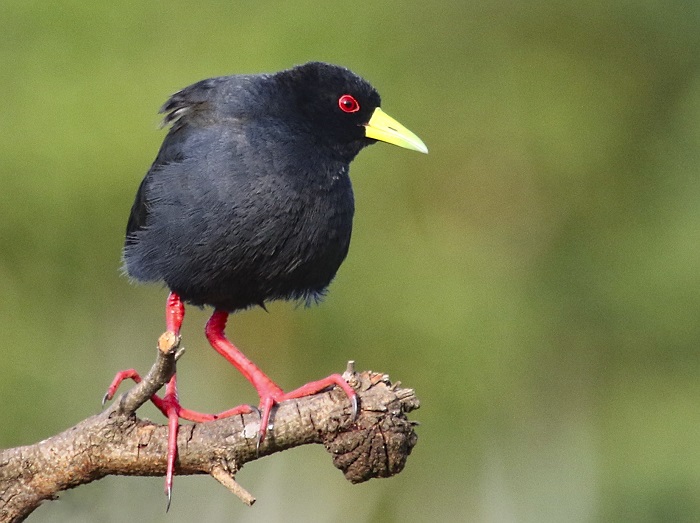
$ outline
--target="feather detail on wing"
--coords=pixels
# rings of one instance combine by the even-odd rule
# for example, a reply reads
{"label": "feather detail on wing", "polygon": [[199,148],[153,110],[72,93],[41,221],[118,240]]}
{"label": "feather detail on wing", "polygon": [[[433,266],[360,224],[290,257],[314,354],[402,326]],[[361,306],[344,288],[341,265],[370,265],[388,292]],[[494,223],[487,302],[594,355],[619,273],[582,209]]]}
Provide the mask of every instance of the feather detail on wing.
{"label": "feather detail on wing", "polygon": [[183,123],[192,115],[203,110],[211,101],[211,90],[215,88],[222,82],[222,78],[212,78],[198,82],[183,89],[172,95],[159,111],[160,114],[165,114],[161,126],[164,127],[171,124],[176,128]]}

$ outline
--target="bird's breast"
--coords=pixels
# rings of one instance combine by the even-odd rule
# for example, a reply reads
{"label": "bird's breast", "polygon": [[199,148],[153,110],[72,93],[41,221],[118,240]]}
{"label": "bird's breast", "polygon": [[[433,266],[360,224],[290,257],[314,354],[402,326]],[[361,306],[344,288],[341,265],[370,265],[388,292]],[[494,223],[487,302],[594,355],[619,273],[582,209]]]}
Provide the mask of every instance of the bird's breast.
{"label": "bird's breast", "polygon": [[331,171],[327,171],[324,176],[301,176],[297,179],[292,178],[286,192],[288,198],[275,219],[284,224],[284,236],[278,238],[279,242],[277,246],[290,265],[301,266],[307,265],[309,270],[316,270],[323,268],[334,273],[347,252],[351,234],[354,209],[354,200],[347,167],[341,166]]}
{"label": "bird's breast", "polygon": [[[208,258],[207,263],[212,265],[208,284],[250,290],[258,302],[276,299],[305,299],[320,294],[330,283],[347,254],[351,235],[354,210],[354,199],[346,164],[311,171],[298,169],[275,170],[227,189],[234,191],[221,200],[221,205],[227,208],[227,213],[220,212],[209,214],[217,221],[210,226],[219,228],[218,248],[209,245],[202,250],[218,253]],[[224,215],[228,216],[223,223],[220,218]]]}

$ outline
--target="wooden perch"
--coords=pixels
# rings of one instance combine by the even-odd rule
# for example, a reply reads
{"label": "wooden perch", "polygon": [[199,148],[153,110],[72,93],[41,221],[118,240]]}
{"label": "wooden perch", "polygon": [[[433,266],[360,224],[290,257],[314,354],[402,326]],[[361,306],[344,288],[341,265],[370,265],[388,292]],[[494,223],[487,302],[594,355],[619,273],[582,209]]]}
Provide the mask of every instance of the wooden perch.
{"label": "wooden perch", "polygon": [[[414,391],[391,383],[387,375],[368,371],[356,374],[351,361],[343,377],[357,390],[360,406],[358,418],[353,421],[351,406],[344,391],[336,389],[280,404],[274,413],[273,423],[260,447],[256,449],[259,418],[256,412],[210,422],[180,426],[176,475],[209,474],[247,504],[252,505],[256,499],[235,481],[235,476],[244,464],[270,454],[305,444],[322,443],[331,454],[335,466],[342,470],[349,482],[358,483],[376,477],[389,477],[401,471],[417,439],[414,429],[415,423],[408,420],[405,414],[420,407]],[[142,382],[117,399],[108,409],[79,423],[66,431],[35,444],[0,451],[0,522],[21,522],[44,501],[56,499],[59,492],[100,479],[108,475],[157,476],[166,474],[167,426],[136,418],[134,412],[168,381],[175,371],[179,339],[167,331],[160,337],[157,360]]]}

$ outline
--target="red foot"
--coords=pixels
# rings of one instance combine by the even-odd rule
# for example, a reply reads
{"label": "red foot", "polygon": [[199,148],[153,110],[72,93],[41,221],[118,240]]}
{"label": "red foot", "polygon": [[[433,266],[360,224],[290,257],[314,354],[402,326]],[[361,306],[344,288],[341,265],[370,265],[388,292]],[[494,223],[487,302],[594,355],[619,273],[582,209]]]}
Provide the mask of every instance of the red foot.
{"label": "red foot", "polygon": [[140,383],[142,381],[140,376],[135,369],[129,369],[118,372],[110,385],[107,390],[102,400],[103,406],[107,401],[112,399],[122,381],[129,379],[133,379],[136,383]]}
{"label": "red foot", "polygon": [[[172,495],[172,490],[175,462],[177,458],[177,440],[179,429],[179,419],[200,423],[252,412],[254,408],[249,405],[242,405],[217,414],[207,414],[183,408],[179,402],[177,391],[176,376],[173,376],[166,386],[166,392],[163,398],[153,394],[151,401],[168,419],[168,440],[166,468],[165,491],[168,498],[167,506],[169,507]],[[137,384],[142,380],[139,374],[133,369],[118,372],[104,397],[103,402],[112,399],[120,383],[126,379],[133,379]]]}
{"label": "red foot", "polygon": [[162,400],[156,396],[151,401],[168,417],[168,441],[166,467],[165,490],[168,499],[166,512],[170,505],[172,494],[174,471],[178,451],[177,440],[179,429],[179,418],[195,422],[205,422],[241,414],[251,413],[253,409],[248,405],[242,405],[216,415],[199,413],[182,407],[179,402],[176,383],[176,376],[173,376],[166,386],[166,392]]}
{"label": "red foot", "polygon": [[[167,507],[169,508],[172,495],[172,490],[175,462],[177,458],[177,438],[179,430],[179,418],[194,422],[205,422],[251,412],[255,409],[248,405],[242,405],[217,414],[205,414],[183,408],[179,402],[175,374],[166,386],[166,392],[162,398],[155,394],[150,398],[152,402],[168,419],[168,445],[166,467],[165,492],[168,498]],[[166,309],[166,325],[168,330],[178,335],[184,316],[184,306],[177,294],[171,293],[168,298]],[[122,381],[130,378],[137,383],[143,381],[137,371],[133,369],[129,369],[117,373],[109,387],[103,399],[103,404],[108,400],[112,399]]]}
{"label": "red foot", "polygon": [[[353,414],[353,418],[357,417],[359,409],[357,395],[355,391],[340,374],[333,374],[323,379],[308,383],[288,393],[278,390],[281,394],[270,391],[266,394],[264,391],[260,397],[261,424],[258,439],[258,447],[264,439],[269,425],[269,421],[272,409],[275,405],[287,400],[300,398],[314,395],[333,385],[339,386],[346,393],[352,404]],[[260,389],[257,393],[261,394]]]}
{"label": "red foot", "polygon": [[[357,395],[350,385],[338,374],[334,374],[324,379],[309,383],[293,391],[286,393],[238,350],[224,335],[228,312],[216,310],[206,325],[206,335],[213,348],[237,368],[256,389],[260,398],[260,425],[257,446],[264,440],[270,420],[272,410],[275,405],[284,401],[313,395],[331,386],[336,385],[343,389],[352,402],[353,416],[357,417],[358,409]],[[177,439],[180,419],[196,422],[205,422],[251,412],[255,409],[248,405],[242,405],[215,415],[201,413],[183,408],[179,403],[175,375],[166,386],[166,391],[163,397],[153,395],[150,400],[168,419],[168,443],[165,488],[169,507],[171,498],[175,463],[177,456]],[[178,335],[184,318],[184,306],[179,296],[175,293],[170,293],[166,307],[166,324],[168,330]],[[118,372],[104,396],[103,402],[112,399],[122,381],[132,379],[138,384],[141,380],[139,374],[133,369]]]}
{"label": "red foot", "polygon": [[216,310],[207,323],[205,331],[208,339],[213,348],[238,369],[249,382],[255,387],[260,399],[261,422],[258,437],[258,447],[264,439],[268,428],[271,412],[275,405],[284,401],[313,395],[333,385],[341,387],[351,400],[353,408],[353,417],[357,416],[358,408],[357,395],[353,388],[338,374],[334,374],[324,379],[309,383],[293,391],[286,393],[266,375],[225,337],[225,328],[228,315],[226,311]]}

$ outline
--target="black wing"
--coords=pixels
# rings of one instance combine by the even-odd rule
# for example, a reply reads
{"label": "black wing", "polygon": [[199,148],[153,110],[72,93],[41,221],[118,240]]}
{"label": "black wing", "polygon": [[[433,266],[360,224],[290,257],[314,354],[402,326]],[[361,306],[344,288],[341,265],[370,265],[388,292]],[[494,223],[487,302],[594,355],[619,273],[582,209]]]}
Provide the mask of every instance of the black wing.
{"label": "black wing", "polygon": [[221,77],[203,80],[185,88],[171,96],[158,112],[164,115],[162,126],[172,125],[153,164],[139,186],[127,224],[126,233],[126,245],[130,245],[136,241],[135,233],[146,226],[149,212],[149,201],[148,197],[150,181],[163,166],[168,164],[182,161],[184,157],[182,145],[191,131],[190,127],[200,121],[206,121],[209,104],[213,96],[213,90],[227,78]]}

